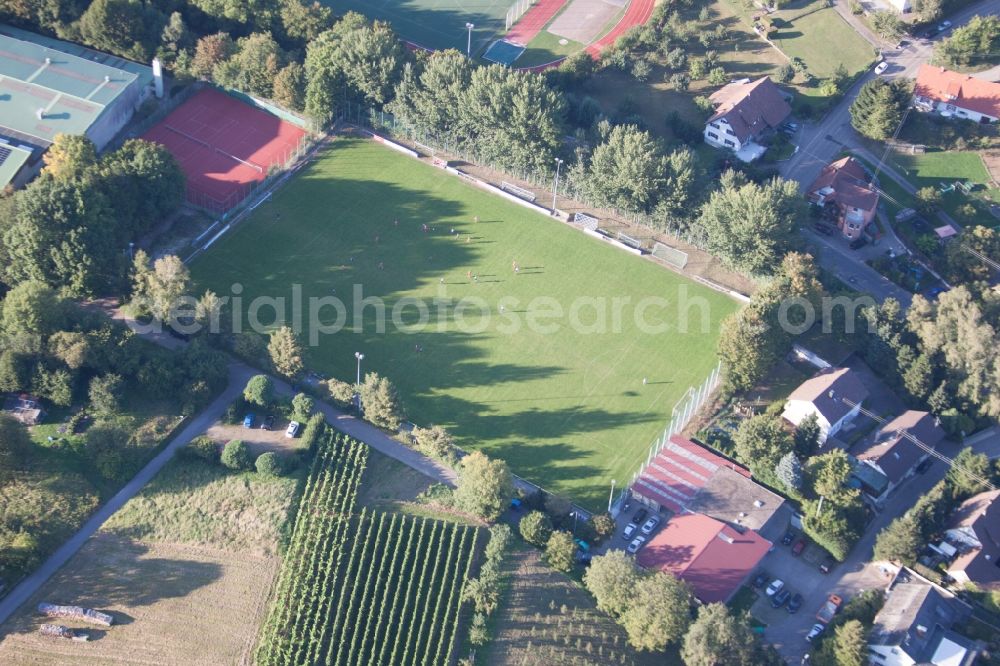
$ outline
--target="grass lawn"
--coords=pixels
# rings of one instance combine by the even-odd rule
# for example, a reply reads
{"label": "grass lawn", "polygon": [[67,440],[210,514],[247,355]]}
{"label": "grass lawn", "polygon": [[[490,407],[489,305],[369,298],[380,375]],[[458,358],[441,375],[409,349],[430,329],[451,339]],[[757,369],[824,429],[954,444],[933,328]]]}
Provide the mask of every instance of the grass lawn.
{"label": "grass lawn", "polygon": [[505,32],[505,15],[512,4],[512,0],[478,0],[471,2],[463,0],[355,0],[320,0],[321,4],[328,6],[338,16],[350,11],[358,12],[370,18],[389,22],[400,37],[430,49],[457,49],[465,53],[468,35],[466,24],[472,22],[475,27],[472,32],[472,51],[474,55],[488,43]]}
{"label": "grass lawn", "polygon": [[[283,527],[296,494],[297,478],[266,480],[252,474],[232,474],[219,467],[208,467],[204,463],[173,461],[140,494],[128,502],[77,554],[0,628],[0,663],[61,665],[98,664],[191,664],[206,665],[248,663],[279,561],[276,556]],[[65,618],[58,623],[88,631],[92,640],[86,644],[40,636],[37,626],[46,620],[34,611],[40,601],[83,605],[113,614],[116,623],[109,629],[96,629]]]}
{"label": "grass lawn", "polygon": [[[890,158],[893,163],[917,188],[928,187],[938,188],[943,183],[953,183],[957,181],[969,181],[980,186],[969,195],[956,190],[943,195],[943,208],[961,223],[970,224],[996,225],[997,220],[986,211],[986,201],[1000,202],[1000,189],[994,188],[981,156],[977,151],[930,151],[923,154],[895,154]],[[970,203],[976,210],[970,214],[962,207]]]}
{"label": "grass lawn", "polygon": [[[301,285],[303,304],[311,297],[343,297],[350,307],[353,293],[384,298],[386,317],[395,310],[398,322],[378,331],[376,304],[343,310],[350,328],[319,337],[307,351],[308,367],[353,382],[356,370],[355,351],[364,352],[363,372],[380,372],[398,385],[408,416],[419,425],[439,424],[451,430],[462,447],[481,449],[508,462],[516,473],[595,508],[603,503],[611,479],[626,480],[636,470],[679,398],[715,367],[719,320],[739,307],[730,299],[543,216],[473,187],[443,172],[364,139],[338,139],[317,161],[192,264],[195,283],[225,296],[239,282],[246,305],[256,296],[291,297],[292,285]],[[264,325],[293,319],[264,307],[260,313]],[[316,319],[332,324],[338,312],[330,305]],[[415,299],[426,306],[424,326]],[[661,330],[640,327],[640,317]]]}
{"label": "grass lawn", "polygon": [[799,57],[806,64],[808,71],[818,78],[824,79],[832,76],[838,65],[844,65],[849,75],[853,75],[869,66],[874,59],[873,49],[838,13],[823,0],[814,0],[810,2],[796,2],[771,15],[777,30],[770,39],[791,58]]}
{"label": "grass lawn", "polygon": [[523,68],[546,64],[575,53],[584,49],[586,45],[576,41],[560,37],[544,30],[531,40],[526,49],[516,61],[515,65],[519,68]]}

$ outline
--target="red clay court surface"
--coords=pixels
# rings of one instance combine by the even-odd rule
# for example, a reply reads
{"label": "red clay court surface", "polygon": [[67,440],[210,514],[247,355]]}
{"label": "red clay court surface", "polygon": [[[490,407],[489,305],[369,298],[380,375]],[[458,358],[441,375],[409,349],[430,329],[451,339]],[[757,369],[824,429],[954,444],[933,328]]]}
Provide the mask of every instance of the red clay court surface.
{"label": "red clay court surface", "polygon": [[306,133],[303,129],[211,88],[200,91],[144,134],[143,138],[162,144],[175,156],[187,178],[188,201],[221,212],[241,202],[254,182],[263,180],[272,166],[284,164],[299,145]]}
{"label": "red clay court surface", "polygon": [[[587,52],[596,60],[604,49],[614,44],[617,39],[631,28],[635,26],[644,25],[652,15],[655,5],[655,0],[632,0],[621,19],[609,32],[586,48]],[[540,0],[505,37],[508,41],[520,41],[523,37],[512,38],[513,33],[519,33],[522,23],[532,17],[532,13],[544,5],[554,5],[541,25],[534,27],[534,22],[532,18],[532,26],[534,30],[529,39],[537,35],[552,16],[565,4],[566,0]],[[566,58],[561,58],[552,62],[528,68],[528,71],[539,72],[559,65]]]}

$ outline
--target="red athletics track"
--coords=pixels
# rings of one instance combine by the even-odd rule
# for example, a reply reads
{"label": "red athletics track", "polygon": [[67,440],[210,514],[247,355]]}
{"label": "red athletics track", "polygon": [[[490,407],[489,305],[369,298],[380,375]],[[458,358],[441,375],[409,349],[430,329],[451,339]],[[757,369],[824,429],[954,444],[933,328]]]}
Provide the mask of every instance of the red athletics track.
{"label": "red athletics track", "polygon": [[[596,60],[604,49],[612,45],[623,34],[634,26],[644,25],[652,15],[655,5],[655,0],[632,0],[620,21],[604,36],[587,47],[586,51]],[[552,62],[528,68],[527,71],[540,72],[559,65],[566,58],[561,58]]]}
{"label": "red athletics track", "polygon": [[525,46],[536,36],[540,33],[545,26],[563,6],[567,0],[540,0],[528,10],[504,37],[505,40]]}
{"label": "red athletics track", "polygon": [[197,93],[144,134],[143,138],[162,144],[175,156],[186,176],[189,202],[222,212],[241,202],[253,182],[263,180],[272,166],[284,164],[300,143],[305,133],[301,128],[214,89],[208,88]]}

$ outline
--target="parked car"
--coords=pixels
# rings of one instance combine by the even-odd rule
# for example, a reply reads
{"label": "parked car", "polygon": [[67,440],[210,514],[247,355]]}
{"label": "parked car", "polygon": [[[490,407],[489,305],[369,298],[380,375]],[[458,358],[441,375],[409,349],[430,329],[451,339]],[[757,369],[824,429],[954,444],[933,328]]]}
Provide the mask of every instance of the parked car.
{"label": "parked car", "polygon": [[799,556],[804,551],[807,541],[803,538],[799,538],[794,544],[791,549],[792,554],[795,556]]}
{"label": "parked car", "polygon": [[876,75],[880,75],[884,73],[887,69],[889,65],[887,61],[882,61],[875,67],[874,72]]}
{"label": "parked car", "polygon": [[933,464],[934,460],[932,458],[928,457],[919,464],[916,468],[916,473],[923,474],[927,472]]}
{"label": "parked car", "polygon": [[659,516],[651,516],[642,526],[641,531],[646,535],[650,535],[656,528],[660,522]]}
{"label": "parked car", "polygon": [[791,596],[791,592],[786,588],[781,590],[773,596],[771,601],[772,605],[775,609],[780,608],[788,601]]}
{"label": "parked car", "polygon": [[640,535],[634,538],[626,549],[629,554],[635,554],[643,545],[646,541],[646,537]]}
{"label": "parked car", "polygon": [[252,413],[248,413],[244,418],[243,423],[243,427],[248,428],[252,428],[254,424],[255,420],[255,415]]}
{"label": "parked car", "polygon": [[784,582],[780,579],[776,579],[770,583],[766,590],[766,594],[768,597],[772,597],[784,588]]}
{"label": "parked car", "polygon": [[952,26],[952,22],[948,20],[945,20],[938,24],[937,29],[939,33],[947,32]]}
{"label": "parked car", "polygon": [[797,535],[795,531],[790,529],[786,533],[782,539],[782,545],[787,546],[791,544]]}
{"label": "parked car", "polygon": [[828,555],[819,565],[819,569],[821,573],[826,574],[830,572],[836,564],[836,562],[833,557]]}
{"label": "parked car", "polygon": [[829,623],[837,613],[842,605],[842,601],[841,597],[831,594],[824,603],[816,614],[816,618],[823,624]]}
{"label": "parked car", "polygon": [[788,603],[787,610],[789,614],[793,614],[797,612],[801,607],[803,603],[803,599],[802,594],[796,593],[789,599]]}
{"label": "parked car", "polygon": [[811,629],[806,636],[806,640],[810,642],[820,635],[825,629],[825,625],[817,623],[813,625]]}
{"label": "parked car", "polygon": [[850,249],[857,250],[865,246],[869,242],[865,236],[859,236],[859,237],[851,241],[849,245]]}
{"label": "parked car", "polygon": [[275,415],[268,415],[262,423],[259,429],[266,430],[271,430],[274,424],[275,420]]}
{"label": "parked car", "polygon": [[638,526],[634,523],[629,523],[624,529],[622,535],[622,539],[627,540],[631,538],[638,528]]}
{"label": "parked car", "polygon": [[300,428],[300,424],[296,421],[291,421],[284,435],[288,438],[292,438],[296,437],[298,433]]}
{"label": "parked car", "polygon": [[644,508],[640,508],[633,516],[631,522],[636,525],[640,525],[644,521],[648,515],[648,511]]}

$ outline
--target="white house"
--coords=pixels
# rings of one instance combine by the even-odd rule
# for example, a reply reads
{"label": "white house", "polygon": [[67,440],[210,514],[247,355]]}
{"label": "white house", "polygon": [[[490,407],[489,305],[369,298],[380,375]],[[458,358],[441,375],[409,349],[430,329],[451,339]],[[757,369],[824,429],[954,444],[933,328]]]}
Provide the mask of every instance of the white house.
{"label": "white house", "polygon": [[848,368],[831,368],[804,382],[790,395],[782,415],[787,420],[797,427],[809,414],[815,414],[820,428],[820,446],[852,421],[859,414],[863,402],[869,395],[868,390],[854,372]]}
{"label": "white house", "polygon": [[709,98],[715,108],[714,114],[707,120],[703,135],[705,142],[714,147],[732,150],[741,161],[749,162],[763,154],[766,149],[755,141],[769,131],[776,129],[791,114],[791,109],[778,87],[766,76],[755,81],[743,80],[730,83],[714,93]]}
{"label": "white house", "polygon": [[914,89],[914,105],[917,109],[929,112],[937,111],[941,116],[963,118],[982,123],[997,122],[1000,117],[1000,84],[973,77],[923,63],[919,69]]}
{"label": "white house", "polygon": [[885,603],[875,618],[869,638],[869,663],[881,666],[908,666],[932,664],[936,666],[971,666],[978,654],[978,645],[952,629],[967,619],[972,609],[953,595],[903,567],[889,588]]}

